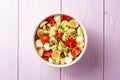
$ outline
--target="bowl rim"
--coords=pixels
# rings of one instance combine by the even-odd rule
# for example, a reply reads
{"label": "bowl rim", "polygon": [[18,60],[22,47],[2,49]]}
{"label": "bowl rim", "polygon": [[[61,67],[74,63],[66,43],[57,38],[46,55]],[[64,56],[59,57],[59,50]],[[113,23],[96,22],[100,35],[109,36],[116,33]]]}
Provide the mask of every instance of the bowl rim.
{"label": "bowl rim", "polygon": [[[36,52],[42,61],[46,63],[48,65],[54,67],[61,68],[70,66],[74,64],[80,60],[84,54],[87,48],[88,40],[88,38],[87,33],[85,28],[81,22],[81,21],[76,18],[71,16],[71,15],[67,13],[60,12],[58,13],[53,13],[47,16],[40,20],[38,24],[35,28],[33,35],[33,42],[34,48]],[[85,43],[85,44],[83,49],[80,55],[74,60],[70,63],[66,64],[60,65],[53,64],[49,62],[44,60],[38,53],[35,45],[35,38],[36,32],[39,26],[42,22],[43,21],[47,18],[51,16],[55,16],[56,15],[65,15],[69,16],[77,21],[80,25],[80,28],[81,26],[84,33]]]}

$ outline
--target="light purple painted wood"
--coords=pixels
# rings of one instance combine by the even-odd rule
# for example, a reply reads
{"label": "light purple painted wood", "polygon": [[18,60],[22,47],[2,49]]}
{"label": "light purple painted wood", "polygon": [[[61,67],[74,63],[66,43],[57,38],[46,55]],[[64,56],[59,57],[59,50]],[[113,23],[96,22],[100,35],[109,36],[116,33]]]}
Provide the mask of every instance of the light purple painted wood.
{"label": "light purple painted wood", "polygon": [[62,12],[63,12],[67,13],[81,21],[84,25],[88,33],[88,45],[86,53],[84,55],[80,61],[72,66],[67,68],[62,68],[61,76],[62,80],[103,80],[103,1],[101,0],[69,0],[63,0],[62,7]]}
{"label": "light purple painted wood", "polygon": [[0,80],[16,80],[17,78],[17,34],[18,36],[17,31],[18,27],[17,29],[18,21],[17,23],[18,17],[18,9],[17,11],[18,5],[17,6],[18,1],[16,0],[1,0],[0,3]]}
{"label": "light purple painted wood", "polygon": [[[0,3],[0,38],[1,36],[0,43],[0,80],[54,80],[120,80],[120,69],[119,71],[120,65],[120,36],[119,38],[120,32],[120,26],[119,28],[120,22],[120,15],[119,17],[120,11],[120,0],[66,0],[51,0],[53,1],[47,0],[19,0],[19,26],[18,25],[18,0],[2,0]],[[60,69],[61,68],[55,68],[51,67],[44,63],[42,61],[37,54],[34,49],[33,44],[33,34],[36,27],[39,22],[48,15],[52,14],[53,13],[61,12],[61,7],[63,13],[67,13],[81,21],[84,25],[88,33],[88,45],[87,50],[85,54],[79,62],[69,67]],[[105,11],[105,16],[104,13],[104,9]],[[19,40],[19,44],[18,46],[18,42]],[[103,58],[104,56],[104,60],[103,62]],[[104,47],[104,52],[103,50]],[[19,36],[18,35],[19,32]]]}
{"label": "light purple painted wood", "polygon": [[120,0],[106,0],[105,3],[105,12],[106,10],[105,19],[105,80],[120,80]]}
{"label": "light purple painted wood", "polygon": [[19,30],[19,80],[59,80],[60,78],[60,69],[58,68],[54,68],[49,66],[41,60],[34,49],[33,44],[33,34],[36,27],[41,20],[47,16],[55,12],[60,12],[60,1],[58,0],[51,0],[53,1],[47,0],[20,0],[20,7],[19,11],[20,13],[19,18],[20,23]]}

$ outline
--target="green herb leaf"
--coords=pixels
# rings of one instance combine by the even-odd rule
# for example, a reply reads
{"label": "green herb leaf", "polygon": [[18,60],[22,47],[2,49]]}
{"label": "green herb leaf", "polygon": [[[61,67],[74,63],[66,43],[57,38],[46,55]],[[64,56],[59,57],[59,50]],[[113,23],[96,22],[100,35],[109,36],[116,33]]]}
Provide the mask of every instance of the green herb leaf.
{"label": "green herb leaf", "polygon": [[66,32],[63,34],[67,35],[70,33]]}
{"label": "green herb leaf", "polygon": [[59,43],[56,43],[56,47],[60,46],[59,45]]}
{"label": "green herb leaf", "polygon": [[69,52],[69,47],[65,47],[64,50],[65,52]]}
{"label": "green herb leaf", "polygon": [[81,42],[77,42],[77,46],[80,46]]}
{"label": "green herb leaf", "polygon": [[76,33],[74,33],[74,36],[77,37],[79,35]]}
{"label": "green herb leaf", "polygon": [[56,52],[57,50],[57,48],[55,48],[54,47],[53,52]]}
{"label": "green herb leaf", "polygon": [[66,27],[66,28],[70,26],[68,24],[64,26]]}
{"label": "green herb leaf", "polygon": [[46,29],[47,31],[50,30],[50,26],[46,25]]}
{"label": "green herb leaf", "polygon": [[64,29],[60,24],[59,26],[58,24],[57,29],[61,29],[64,30]]}
{"label": "green herb leaf", "polygon": [[55,62],[54,60],[53,64],[57,64],[56,60]]}
{"label": "green herb leaf", "polygon": [[42,33],[42,36],[46,36],[46,33]]}
{"label": "green herb leaf", "polygon": [[60,41],[63,43],[65,43],[65,41],[63,40]]}

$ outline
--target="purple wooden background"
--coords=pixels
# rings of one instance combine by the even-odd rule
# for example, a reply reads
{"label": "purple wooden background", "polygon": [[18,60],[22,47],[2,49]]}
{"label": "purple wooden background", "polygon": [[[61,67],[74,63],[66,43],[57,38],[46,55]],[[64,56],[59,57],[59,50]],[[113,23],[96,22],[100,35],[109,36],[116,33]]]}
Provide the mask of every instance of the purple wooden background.
{"label": "purple wooden background", "polygon": [[[0,43],[0,80],[120,80],[120,35],[120,26],[119,28],[120,22],[120,0],[1,0],[0,3],[0,38],[1,36]],[[45,17],[53,13],[58,13],[60,12],[67,13],[81,21],[84,25],[87,31],[88,35],[88,45],[87,50],[85,54],[79,62],[69,67],[65,68],[55,68],[47,65],[40,60],[33,47],[33,35],[35,28],[35,27],[39,22],[41,20]]]}

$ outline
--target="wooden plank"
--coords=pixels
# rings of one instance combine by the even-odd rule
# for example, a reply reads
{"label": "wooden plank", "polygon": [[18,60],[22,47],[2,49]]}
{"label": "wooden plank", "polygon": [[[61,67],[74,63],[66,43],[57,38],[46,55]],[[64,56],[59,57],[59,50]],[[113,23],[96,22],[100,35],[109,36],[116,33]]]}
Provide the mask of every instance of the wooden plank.
{"label": "wooden plank", "polygon": [[101,0],[69,0],[63,0],[62,7],[62,12],[67,13],[81,21],[84,25],[87,31],[88,35],[88,45],[86,53],[84,55],[81,60],[77,63],[69,67],[65,68],[63,68],[61,74],[62,72],[61,79],[64,80],[103,80],[103,1]]}
{"label": "wooden plank", "polygon": [[18,25],[18,1],[16,0],[1,0],[0,3],[0,80],[16,80],[17,78],[17,37],[18,33],[17,35],[18,31],[17,33]]}
{"label": "wooden plank", "polygon": [[53,1],[47,0],[20,0],[20,16],[19,14],[20,19],[19,36],[19,67],[19,80],[59,80],[60,78],[60,69],[58,68],[54,68],[49,66],[40,59],[40,58],[35,51],[33,45],[33,34],[36,27],[41,20],[47,16],[51,14],[56,12],[60,12],[60,0],[51,0]]}
{"label": "wooden plank", "polygon": [[120,11],[120,0],[105,0],[105,12],[106,10],[105,19],[105,80],[120,80],[120,30],[119,32],[120,28],[120,15],[119,17]]}

